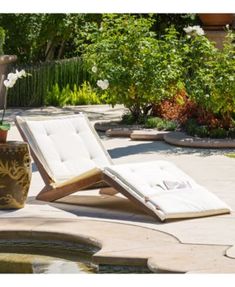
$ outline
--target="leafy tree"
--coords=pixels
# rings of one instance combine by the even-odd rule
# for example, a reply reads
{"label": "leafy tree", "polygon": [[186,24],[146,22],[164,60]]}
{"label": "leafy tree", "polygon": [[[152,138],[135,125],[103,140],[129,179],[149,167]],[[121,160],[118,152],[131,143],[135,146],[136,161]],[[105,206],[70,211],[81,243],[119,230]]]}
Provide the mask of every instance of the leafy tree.
{"label": "leafy tree", "polygon": [[[56,59],[73,57],[81,54],[81,49],[84,42],[90,43],[91,34],[94,32],[94,24],[100,24],[102,18],[102,14],[0,14],[0,24],[6,31],[6,42],[5,49],[7,54],[16,54],[20,62],[28,63]],[[146,18],[152,17],[157,20],[152,27],[152,31],[155,31],[156,35],[161,38],[164,33],[165,29],[172,25],[174,25],[178,31],[182,31],[182,28],[189,24],[197,23],[197,17],[193,14],[153,14],[152,16],[148,14],[136,14],[135,17]]]}
{"label": "leafy tree", "polygon": [[90,22],[100,22],[101,14],[0,14],[0,24],[6,31],[6,37],[5,52],[8,54],[16,54],[20,62],[26,63],[65,58],[73,57],[79,54],[76,48],[77,46],[87,39],[87,34],[89,30],[87,27]]}
{"label": "leafy tree", "polygon": [[[121,15],[109,14],[103,16],[101,26],[97,28],[95,32],[91,34],[91,43],[85,47],[83,57],[86,64],[94,79],[108,82],[109,86],[107,90],[111,104],[122,103],[126,106],[137,120],[142,116],[146,115],[152,107],[152,102],[158,102],[164,98],[172,95],[178,89],[182,73],[181,69],[182,65],[181,59],[177,49],[178,41],[176,29],[170,28],[162,39],[157,40],[156,35],[151,29],[154,23],[153,17],[141,17],[134,15]],[[100,85],[102,89],[105,87]]]}
{"label": "leafy tree", "polygon": [[20,60],[27,62],[34,59],[37,47],[37,39],[41,26],[41,14],[0,14],[0,25],[4,28],[6,32],[5,51],[6,54],[16,54]]}
{"label": "leafy tree", "polygon": [[199,17],[195,14],[167,14],[169,13],[162,14],[158,13],[160,14],[153,14],[154,19],[156,20],[154,25],[153,28],[156,33],[158,38],[161,38],[164,33],[165,35],[165,30],[172,26],[174,26],[177,31],[180,35],[184,34],[183,28],[188,26],[201,24],[200,23]]}

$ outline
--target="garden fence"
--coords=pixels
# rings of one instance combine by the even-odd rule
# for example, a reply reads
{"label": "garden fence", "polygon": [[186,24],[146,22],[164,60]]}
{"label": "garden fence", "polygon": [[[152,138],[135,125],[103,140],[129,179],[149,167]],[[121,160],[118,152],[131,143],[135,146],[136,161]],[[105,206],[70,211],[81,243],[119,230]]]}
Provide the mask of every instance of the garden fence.
{"label": "garden fence", "polygon": [[14,87],[9,90],[8,101],[8,106],[15,107],[32,107],[43,106],[45,102],[44,100],[47,93],[57,83],[61,89],[68,84],[72,88],[75,83],[78,87],[89,77],[83,66],[81,58],[77,57],[75,58],[46,62],[31,66],[23,66],[15,65],[14,69],[19,69],[17,70],[25,69],[27,73],[30,73],[31,75],[21,81],[18,81]]}

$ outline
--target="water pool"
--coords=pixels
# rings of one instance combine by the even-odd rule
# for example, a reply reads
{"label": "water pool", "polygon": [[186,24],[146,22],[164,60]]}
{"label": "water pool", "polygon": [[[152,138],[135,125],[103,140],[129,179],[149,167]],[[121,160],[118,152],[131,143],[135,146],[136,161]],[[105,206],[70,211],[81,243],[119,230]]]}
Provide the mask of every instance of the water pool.
{"label": "water pool", "polygon": [[78,274],[101,273],[151,273],[147,267],[141,266],[107,265],[103,264],[97,266],[92,263],[92,255],[97,252],[100,248],[86,244],[70,243],[61,241],[37,240],[28,239],[12,240],[0,239],[0,273],[25,273],[29,274],[31,273],[38,274],[42,273],[61,274],[69,274],[74,273]]}
{"label": "water pool", "polygon": [[65,242],[50,241],[14,240],[0,240],[0,273],[42,273],[54,273],[52,274],[61,273],[59,274],[66,273],[66,274],[73,273],[96,273],[97,267],[91,264],[91,256],[98,250],[95,247],[81,244],[72,244]]}

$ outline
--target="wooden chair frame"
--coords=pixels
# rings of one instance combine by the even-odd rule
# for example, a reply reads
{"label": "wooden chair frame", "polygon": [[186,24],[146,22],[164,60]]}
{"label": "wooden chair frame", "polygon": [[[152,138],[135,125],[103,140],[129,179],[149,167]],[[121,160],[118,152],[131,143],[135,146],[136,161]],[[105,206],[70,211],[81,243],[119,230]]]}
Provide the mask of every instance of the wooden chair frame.
{"label": "wooden chair frame", "polygon": [[102,170],[98,168],[94,168],[86,172],[81,175],[74,177],[68,180],[61,183],[57,183],[51,178],[40,160],[32,148],[29,142],[27,137],[16,119],[15,123],[23,140],[29,144],[30,150],[31,155],[45,184],[45,186],[39,193],[36,197],[37,200],[52,202],[59,199],[79,191],[83,191],[89,188],[100,188],[100,194],[114,195],[120,192],[126,197],[141,208],[146,212],[152,216],[157,217],[157,215],[152,211],[144,204],[139,201],[133,196],[126,191],[123,187],[116,182],[112,178],[105,174],[104,174]]}
{"label": "wooden chair frame", "polygon": [[[119,192],[123,194],[127,198],[140,207],[146,212],[155,218],[159,218],[163,221],[168,219],[185,218],[189,218],[229,213],[230,209],[224,206],[216,210],[200,211],[200,213],[192,212],[193,213],[188,212],[186,216],[185,213],[170,214],[166,217],[163,211],[159,208],[157,204],[153,205],[147,198],[143,197],[139,198],[128,185],[114,174],[110,173],[108,169],[109,165],[103,168],[95,167],[86,172],[62,182],[56,182],[50,175],[50,170],[46,169],[46,163],[44,167],[42,156],[40,159],[40,149],[37,155],[37,148],[30,140],[30,133],[27,138],[27,132],[16,118],[15,123],[24,141],[26,141],[29,145],[32,157],[40,173],[45,184],[45,186],[39,193],[36,198],[36,199],[49,202],[54,201],[79,191],[83,191],[89,188],[101,188],[100,193],[105,194],[113,195]],[[100,141],[100,144],[111,165],[111,160]],[[93,129],[88,120],[89,128]],[[99,139],[95,133],[94,134],[99,142]]]}

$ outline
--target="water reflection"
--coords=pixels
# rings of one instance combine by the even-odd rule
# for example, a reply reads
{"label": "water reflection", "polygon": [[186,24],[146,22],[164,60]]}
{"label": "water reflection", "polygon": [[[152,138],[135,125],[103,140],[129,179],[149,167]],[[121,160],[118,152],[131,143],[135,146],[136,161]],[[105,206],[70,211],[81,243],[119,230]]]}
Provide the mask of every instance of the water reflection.
{"label": "water reflection", "polygon": [[33,242],[0,241],[0,273],[42,273],[63,274],[80,273],[78,274],[87,273],[95,273],[95,268],[91,264],[91,256],[93,252],[91,247],[87,248],[86,246],[77,245],[66,246],[63,243],[57,244],[49,242],[45,243]]}

